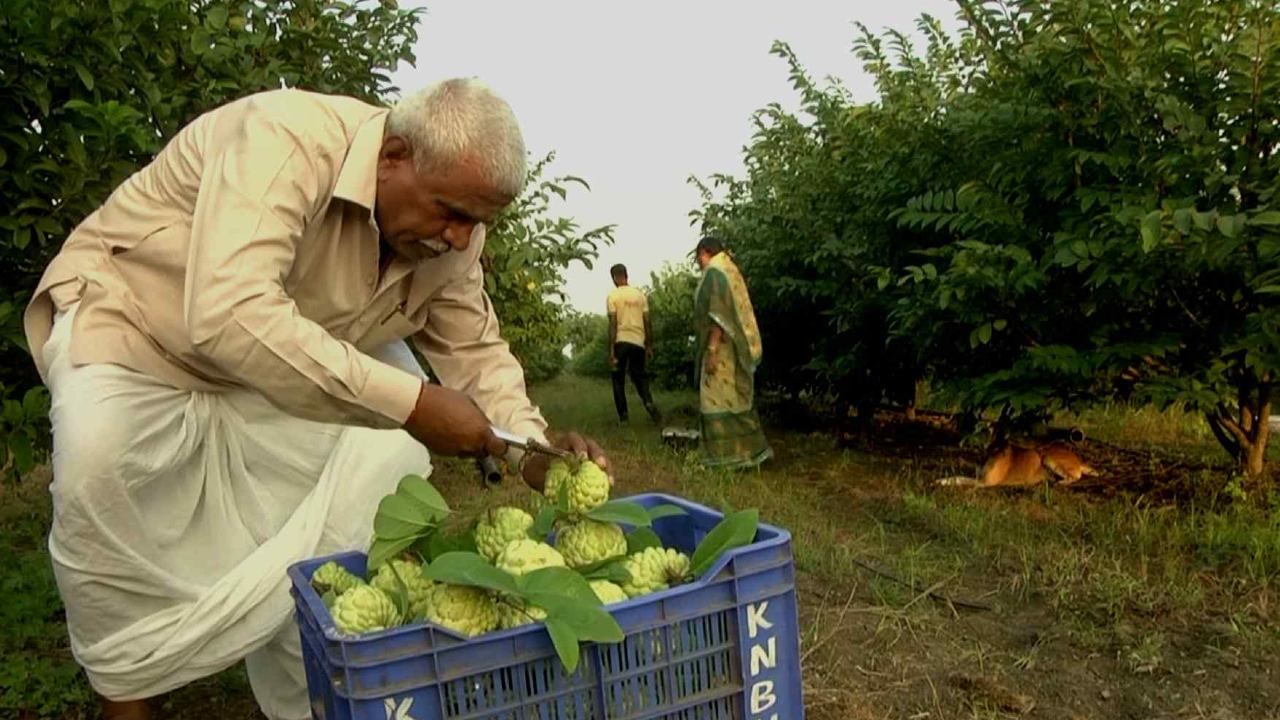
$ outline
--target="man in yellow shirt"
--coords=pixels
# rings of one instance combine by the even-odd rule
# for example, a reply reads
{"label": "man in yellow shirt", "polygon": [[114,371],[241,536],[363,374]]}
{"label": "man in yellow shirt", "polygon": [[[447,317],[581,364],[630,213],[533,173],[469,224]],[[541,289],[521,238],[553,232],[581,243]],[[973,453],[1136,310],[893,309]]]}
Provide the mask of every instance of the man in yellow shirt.
{"label": "man in yellow shirt", "polygon": [[625,387],[625,378],[629,370],[633,382],[650,416],[657,423],[662,418],[651,396],[646,371],[646,360],[653,357],[651,327],[647,298],[643,292],[628,284],[627,270],[623,264],[615,264],[610,271],[615,287],[607,297],[607,310],[609,321],[609,363],[611,368],[615,407],[620,421],[627,422],[629,418]]}
{"label": "man in yellow shirt", "polygon": [[[526,394],[523,372],[500,335],[481,269],[486,224],[520,194],[525,181],[525,146],[510,106],[476,80],[450,80],[408,95],[389,110],[353,99],[293,90],[258,92],[197,117],[75,229],[45,272],[24,317],[35,366],[51,391],[53,520],[48,544],[74,654],[112,719],[147,718],[147,700],[244,660],[258,706],[270,720],[301,720],[311,716],[286,569],[307,557],[368,547],[376,505],[405,474],[430,474],[430,451],[453,457],[505,454],[531,487],[541,488],[548,461],[507,451],[489,423],[545,440],[547,424]],[[607,464],[597,445],[570,432],[556,443]],[[429,382],[404,341],[420,350],[440,383]]]}

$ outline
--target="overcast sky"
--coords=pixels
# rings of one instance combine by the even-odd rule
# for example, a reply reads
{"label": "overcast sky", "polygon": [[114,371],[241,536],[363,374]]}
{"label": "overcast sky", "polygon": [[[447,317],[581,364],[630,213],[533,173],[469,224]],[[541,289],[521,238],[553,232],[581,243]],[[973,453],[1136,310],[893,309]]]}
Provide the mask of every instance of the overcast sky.
{"label": "overcast sky", "polygon": [[742,149],[750,140],[750,114],[771,102],[796,106],[784,62],[768,52],[775,39],[788,42],[812,77],[837,76],[860,99],[874,98],[873,87],[850,50],[857,20],[878,31],[891,27],[914,33],[915,21],[923,12],[936,16],[949,28],[957,27],[953,0],[771,0],[651,0],[647,2],[592,2],[585,0],[430,0],[420,26],[416,67],[402,67],[393,78],[405,91],[445,77],[476,75],[495,87],[514,106],[531,153],[557,152],[550,173],[579,175],[591,183],[591,192],[576,188],[555,210],[587,227],[616,224],[616,243],[603,248],[595,271],[575,266],[567,273],[567,291],[575,308],[600,313],[611,285],[606,270],[614,261],[628,264],[633,284],[643,284],[664,261],[683,260],[698,238],[687,214],[701,202],[686,178],[719,172],[740,173]]}

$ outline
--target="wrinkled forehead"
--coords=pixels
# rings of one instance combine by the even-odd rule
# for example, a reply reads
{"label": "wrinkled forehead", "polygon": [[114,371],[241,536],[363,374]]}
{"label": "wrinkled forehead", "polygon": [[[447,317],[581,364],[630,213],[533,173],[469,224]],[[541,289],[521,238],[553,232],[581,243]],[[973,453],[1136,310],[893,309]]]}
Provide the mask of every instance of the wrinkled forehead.
{"label": "wrinkled forehead", "polygon": [[497,189],[472,163],[459,163],[453,167],[429,172],[427,177],[420,179],[424,186],[431,190],[442,207],[458,219],[484,223],[492,222],[497,215],[515,199],[510,195]]}

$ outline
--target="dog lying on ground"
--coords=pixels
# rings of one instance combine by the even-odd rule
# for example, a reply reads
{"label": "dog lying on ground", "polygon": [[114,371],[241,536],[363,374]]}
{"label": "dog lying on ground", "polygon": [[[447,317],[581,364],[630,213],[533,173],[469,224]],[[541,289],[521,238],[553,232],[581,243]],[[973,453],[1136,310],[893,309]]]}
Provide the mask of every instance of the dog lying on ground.
{"label": "dog lying on ground", "polygon": [[976,477],[959,476],[940,479],[935,484],[951,486],[988,487],[1000,486],[1011,487],[1031,487],[1054,481],[1064,486],[1069,486],[1078,482],[1084,477],[1098,475],[1097,471],[1086,463],[1066,442],[1054,441],[1041,444],[1020,445],[1001,440],[988,447],[987,459]]}

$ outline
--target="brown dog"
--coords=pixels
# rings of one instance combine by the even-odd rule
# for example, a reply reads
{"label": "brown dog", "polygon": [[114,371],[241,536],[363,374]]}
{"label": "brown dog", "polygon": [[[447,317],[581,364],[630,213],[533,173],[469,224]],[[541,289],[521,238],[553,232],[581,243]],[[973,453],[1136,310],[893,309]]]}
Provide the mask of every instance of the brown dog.
{"label": "brown dog", "polygon": [[938,480],[937,484],[943,485],[991,487],[995,486],[1026,487],[1039,485],[1056,479],[1061,485],[1070,486],[1086,476],[1094,476],[1099,474],[1065,443],[1053,442],[1028,446],[999,442],[989,449],[987,459],[977,477],[952,477]]}

